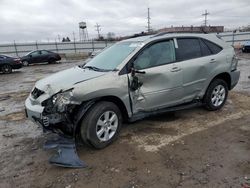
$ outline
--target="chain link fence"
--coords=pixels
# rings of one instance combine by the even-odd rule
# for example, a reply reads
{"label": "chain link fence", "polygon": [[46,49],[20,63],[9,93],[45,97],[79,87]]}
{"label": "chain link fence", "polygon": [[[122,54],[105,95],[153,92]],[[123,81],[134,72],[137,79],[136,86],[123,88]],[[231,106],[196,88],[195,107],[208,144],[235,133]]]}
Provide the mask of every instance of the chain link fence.
{"label": "chain link fence", "polygon": [[[18,43],[14,42],[9,44],[0,44],[0,54],[3,54],[15,56],[22,56],[31,51],[38,50],[47,50],[55,52],[62,54],[66,54],[89,53],[94,51],[101,50],[115,43],[116,42],[104,41],[97,41],[91,40],[93,41],[87,41],[81,42],[77,41],[67,42],[44,42],[22,43]],[[218,34],[223,40],[227,42],[236,47],[237,47],[241,46],[244,42],[249,41],[250,41],[250,32],[240,32],[236,33],[232,32],[225,32],[227,33],[222,33]]]}
{"label": "chain link fence", "polygon": [[47,50],[55,52],[62,54],[83,53],[89,53],[94,51],[101,50],[113,44],[114,44],[114,42],[104,41],[90,41],[78,42],[75,41],[71,42],[43,42],[23,43],[18,43],[14,42],[9,44],[0,44],[0,54],[4,54],[14,56],[19,56],[19,57],[24,55],[31,51],[38,50]]}

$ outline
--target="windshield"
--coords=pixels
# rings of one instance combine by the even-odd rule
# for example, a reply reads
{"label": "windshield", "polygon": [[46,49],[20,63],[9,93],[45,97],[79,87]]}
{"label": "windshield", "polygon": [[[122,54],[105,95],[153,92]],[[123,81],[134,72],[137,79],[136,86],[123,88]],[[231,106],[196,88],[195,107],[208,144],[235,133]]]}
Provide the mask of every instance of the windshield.
{"label": "windshield", "polygon": [[86,67],[94,67],[98,69],[107,70],[115,70],[118,65],[122,63],[123,60],[132,52],[133,52],[140,43],[138,42],[133,42],[129,41],[131,42],[120,42],[111,46],[103,51],[88,62],[87,63],[85,66]]}

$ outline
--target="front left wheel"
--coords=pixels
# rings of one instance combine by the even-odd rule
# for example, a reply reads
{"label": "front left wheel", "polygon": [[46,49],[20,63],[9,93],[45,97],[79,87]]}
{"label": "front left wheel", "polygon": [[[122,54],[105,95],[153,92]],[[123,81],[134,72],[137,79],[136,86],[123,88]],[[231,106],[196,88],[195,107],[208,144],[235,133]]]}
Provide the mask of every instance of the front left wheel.
{"label": "front left wheel", "polygon": [[83,119],[81,123],[81,125],[80,134],[82,139],[86,144],[91,145],[96,149],[100,149],[104,148],[116,140],[120,132],[122,123],[122,117],[121,113],[119,109],[114,103],[110,102],[103,101],[96,104],[88,111],[86,115]]}

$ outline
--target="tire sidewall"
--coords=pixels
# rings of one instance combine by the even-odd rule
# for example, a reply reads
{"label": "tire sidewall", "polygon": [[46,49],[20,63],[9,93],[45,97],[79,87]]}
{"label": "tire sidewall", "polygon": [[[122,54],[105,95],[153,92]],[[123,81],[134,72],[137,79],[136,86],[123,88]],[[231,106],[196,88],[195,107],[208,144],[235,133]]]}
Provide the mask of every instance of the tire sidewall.
{"label": "tire sidewall", "polygon": [[[211,110],[214,111],[212,110],[217,110],[221,109],[224,105],[227,99],[228,95],[228,87],[227,83],[223,80],[219,79],[215,79],[209,86],[207,90],[204,102],[205,102],[207,109]],[[225,91],[225,97],[223,103],[218,106],[214,106],[211,100],[212,96],[212,93],[216,86],[219,86],[217,85],[222,85],[224,87]]]}
{"label": "tire sidewall", "polygon": [[[99,102],[91,108],[82,122],[81,129],[81,135],[82,139],[83,139],[85,143],[87,138],[87,140],[92,146],[98,149],[101,149],[107,146],[116,140],[120,132],[122,124],[122,117],[121,113],[119,109],[114,103],[110,102]],[[109,140],[104,142],[99,140],[96,133],[96,125],[98,120],[103,113],[107,111],[112,111],[117,115],[118,119],[118,126],[116,131],[112,138]],[[86,138],[84,138],[82,137],[86,137]]]}

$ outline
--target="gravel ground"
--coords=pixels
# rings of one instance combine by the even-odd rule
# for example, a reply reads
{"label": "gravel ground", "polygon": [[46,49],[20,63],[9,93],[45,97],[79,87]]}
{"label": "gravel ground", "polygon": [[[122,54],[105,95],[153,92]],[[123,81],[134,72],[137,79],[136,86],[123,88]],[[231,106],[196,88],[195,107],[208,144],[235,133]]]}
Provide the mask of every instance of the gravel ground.
{"label": "gravel ground", "polygon": [[24,111],[24,101],[36,81],[58,71],[80,64],[81,62],[62,63],[50,65],[36,65],[23,68],[9,75],[0,75],[0,168],[0,187],[65,187],[69,188],[78,187],[119,187],[123,188],[142,187],[229,187],[248,187],[250,183],[250,78],[250,56],[246,54],[238,54],[241,59],[239,63],[239,68],[242,72],[240,82],[234,90],[230,92],[228,100],[224,108],[217,112],[209,112],[201,108],[196,108],[162,115],[150,118],[131,124],[124,125],[120,138],[113,144],[102,150],[95,150],[82,146],[78,148],[79,155],[89,166],[84,169],[69,169],[48,165],[48,159],[54,151],[43,151],[42,146],[49,134],[43,134],[41,128],[25,118]]}

